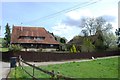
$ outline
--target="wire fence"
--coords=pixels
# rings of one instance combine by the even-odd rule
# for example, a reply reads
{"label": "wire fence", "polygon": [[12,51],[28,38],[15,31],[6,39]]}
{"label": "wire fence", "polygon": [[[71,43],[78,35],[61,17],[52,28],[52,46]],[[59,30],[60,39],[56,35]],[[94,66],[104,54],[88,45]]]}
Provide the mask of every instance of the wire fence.
{"label": "wire fence", "polygon": [[[35,77],[35,69],[46,74],[47,75],[49,75],[51,79],[58,79],[71,80],[75,80],[71,77],[67,77],[59,73],[58,71],[56,74],[54,70],[50,71],[46,70],[36,66],[33,64],[31,64],[23,60],[22,59],[20,56],[19,57],[18,61],[19,65],[24,72],[26,72],[26,74],[27,74],[31,77],[32,77],[33,80],[39,80],[39,79]],[[23,67],[23,63],[33,68],[32,74],[31,74]]]}

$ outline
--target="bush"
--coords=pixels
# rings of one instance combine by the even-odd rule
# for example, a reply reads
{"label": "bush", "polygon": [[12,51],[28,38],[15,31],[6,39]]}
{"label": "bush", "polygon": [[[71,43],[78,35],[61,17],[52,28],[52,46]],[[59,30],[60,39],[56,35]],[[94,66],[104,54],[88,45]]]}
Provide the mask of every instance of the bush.
{"label": "bush", "polygon": [[10,45],[8,49],[10,50],[8,51],[21,51],[22,47],[19,45]]}
{"label": "bush", "polygon": [[44,50],[41,48],[39,48],[38,52],[42,52]]}
{"label": "bush", "polygon": [[71,52],[76,53],[77,51],[75,45],[72,45],[72,47],[70,49]]}

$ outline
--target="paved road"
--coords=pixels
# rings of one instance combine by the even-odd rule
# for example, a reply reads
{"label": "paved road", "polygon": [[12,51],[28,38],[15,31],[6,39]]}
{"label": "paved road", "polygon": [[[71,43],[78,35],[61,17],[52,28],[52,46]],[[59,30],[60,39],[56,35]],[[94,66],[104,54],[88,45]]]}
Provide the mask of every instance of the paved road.
{"label": "paved road", "polygon": [[0,60],[0,70],[1,68],[0,73],[1,71],[0,76],[1,76],[0,79],[2,78],[6,78],[10,70],[10,63],[6,62],[1,62]]}
{"label": "paved road", "polygon": [[0,60],[0,80],[1,80],[2,76],[2,62]]}

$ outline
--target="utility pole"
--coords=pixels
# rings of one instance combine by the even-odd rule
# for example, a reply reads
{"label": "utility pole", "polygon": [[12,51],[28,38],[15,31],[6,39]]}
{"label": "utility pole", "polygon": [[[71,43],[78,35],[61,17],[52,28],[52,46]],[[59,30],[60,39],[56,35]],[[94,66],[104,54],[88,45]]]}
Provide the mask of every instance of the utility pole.
{"label": "utility pole", "polygon": [[116,28],[116,32],[115,32],[118,37],[118,41],[117,42],[119,48],[120,46],[120,0],[118,3],[118,31]]}

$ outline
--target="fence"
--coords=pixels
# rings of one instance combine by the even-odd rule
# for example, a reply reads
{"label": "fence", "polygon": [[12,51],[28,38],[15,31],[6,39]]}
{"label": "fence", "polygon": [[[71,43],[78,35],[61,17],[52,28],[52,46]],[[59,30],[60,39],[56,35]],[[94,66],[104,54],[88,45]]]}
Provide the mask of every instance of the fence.
{"label": "fence", "polygon": [[61,53],[47,52],[28,52],[23,51],[19,52],[6,52],[2,53],[2,60],[7,61],[9,61],[10,57],[14,57],[12,56],[17,57],[18,57],[20,54],[22,58],[26,61],[33,62],[37,62],[35,61],[40,62],[55,61],[69,60],[76,59],[88,59],[92,57],[92,56],[96,58],[97,57],[103,57],[112,56],[116,56],[120,55],[120,51],[112,51],[98,52],[83,53]]}
{"label": "fence", "polygon": [[[49,76],[53,79],[57,79],[57,80],[61,79],[68,80],[75,80],[73,78],[64,76],[59,73],[58,71],[56,74],[54,70],[51,71],[45,70],[41,68],[26,62],[27,61],[22,60],[22,59],[19,55],[19,60],[18,58],[19,62],[18,61],[19,65],[23,71],[25,71],[28,75],[32,77],[33,80],[39,80],[37,77],[36,79],[34,74],[35,72],[34,73],[35,69],[40,71],[48,75],[51,75]],[[31,75],[28,71],[27,73],[27,69],[26,71],[22,65],[22,63],[23,63],[33,68],[33,75]]]}

